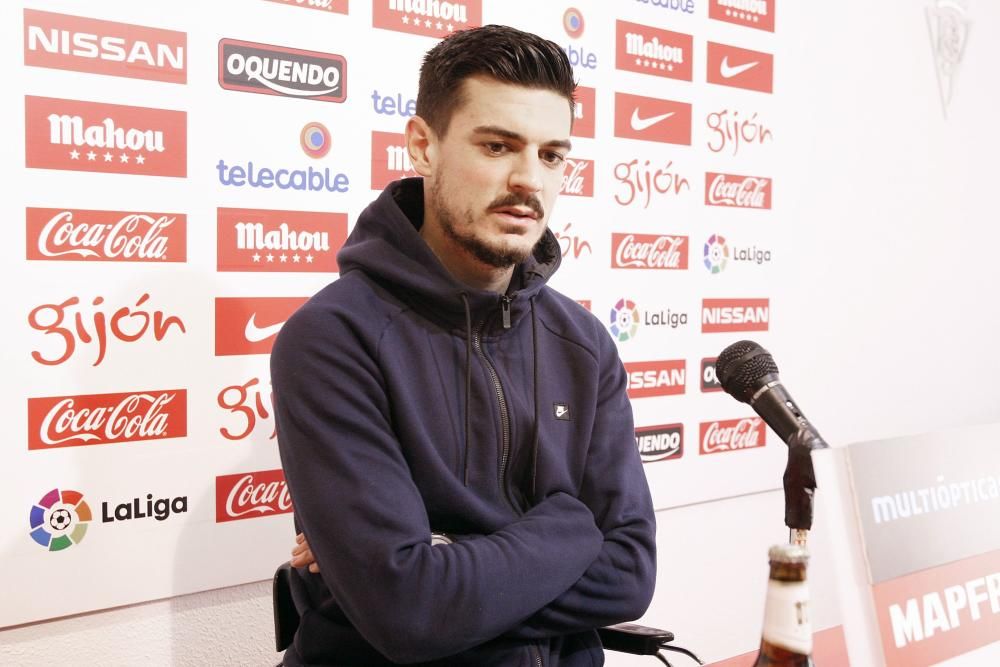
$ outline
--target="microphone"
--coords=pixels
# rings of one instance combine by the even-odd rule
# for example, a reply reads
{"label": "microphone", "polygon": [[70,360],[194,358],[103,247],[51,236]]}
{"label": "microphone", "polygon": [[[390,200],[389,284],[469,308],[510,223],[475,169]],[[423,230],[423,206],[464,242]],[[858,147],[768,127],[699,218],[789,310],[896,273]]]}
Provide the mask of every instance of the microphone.
{"label": "microphone", "polygon": [[743,340],[729,346],[721,352],[716,362],[716,376],[724,390],[739,401],[749,404],[786,444],[792,445],[791,439],[797,436],[799,444],[808,444],[812,448],[823,448],[827,446],[818,432],[805,417],[779,379],[777,366],[769,352],[753,341]]}
{"label": "microphone", "polygon": [[765,422],[789,447],[787,466],[783,478],[785,497],[785,524],[790,528],[790,543],[806,546],[808,531],[811,527],[813,516],[813,500],[816,484],[811,455],[811,450],[829,447],[818,432],[804,416],[779,379],[777,366],[769,352],[753,341],[743,340],[728,346],[716,359],[716,376],[725,391],[741,402],[748,403]]}

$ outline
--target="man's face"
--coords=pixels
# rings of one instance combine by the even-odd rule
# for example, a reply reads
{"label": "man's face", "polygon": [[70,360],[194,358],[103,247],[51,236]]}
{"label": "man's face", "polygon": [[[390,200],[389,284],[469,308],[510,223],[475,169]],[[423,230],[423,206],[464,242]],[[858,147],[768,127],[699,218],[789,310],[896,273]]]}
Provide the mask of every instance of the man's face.
{"label": "man's face", "polygon": [[567,100],[555,92],[502,83],[486,77],[472,77],[463,82],[464,103],[456,109],[444,137],[439,137],[430,180],[429,212],[438,222],[449,240],[467,251],[479,262],[493,268],[508,268],[526,259],[544,231],[556,197],[561,187],[569,141],[571,119]]}

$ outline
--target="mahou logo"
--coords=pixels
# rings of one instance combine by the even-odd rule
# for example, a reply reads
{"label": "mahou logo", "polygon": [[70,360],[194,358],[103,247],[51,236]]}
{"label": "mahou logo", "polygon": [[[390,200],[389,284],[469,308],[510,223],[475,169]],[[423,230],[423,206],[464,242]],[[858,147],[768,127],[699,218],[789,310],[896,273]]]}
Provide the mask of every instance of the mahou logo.
{"label": "mahou logo", "polygon": [[216,523],[263,517],[292,512],[291,498],[281,469],[216,476]]}
{"label": "mahou logo", "polygon": [[773,55],[765,53],[712,42],[707,42],[706,78],[709,83],[768,93],[772,93],[773,83]]}
{"label": "mahou logo", "polygon": [[276,336],[285,322],[307,299],[303,297],[252,297],[248,298],[215,298],[215,356],[222,356],[270,353]]}
{"label": "mahou logo", "polygon": [[708,172],[705,176],[705,205],[760,209],[771,209],[772,179],[764,177]]}
{"label": "mahou logo", "polygon": [[574,158],[567,158],[560,191],[561,195],[592,197],[594,189],[594,160]]}
{"label": "mahou logo", "polygon": [[342,213],[247,209],[217,208],[217,271],[273,272],[338,272],[336,254],[345,241],[347,232],[347,215]]}
{"label": "mahou logo", "polygon": [[684,394],[686,382],[686,360],[670,360],[624,363],[627,375],[628,383],[627,393],[630,398],[635,398]]}
{"label": "mahou logo", "polygon": [[135,212],[28,207],[26,211],[26,256],[27,260],[73,261],[186,262],[186,215],[173,213]]}
{"label": "mahou logo", "polygon": [[655,27],[618,20],[616,24],[616,69],[629,71],[688,81],[692,81],[693,39],[691,35],[663,30]]}
{"label": "mahou logo", "polygon": [[612,233],[612,247],[611,268],[620,269],[651,269],[684,270],[688,269],[688,237],[674,235],[628,234]]}
{"label": "mahou logo", "polygon": [[222,89],[331,102],[344,102],[346,98],[346,59],[339,55],[223,38],[219,43],[219,84]]}
{"label": "mahou logo", "polygon": [[402,178],[416,176],[405,145],[405,139],[404,134],[373,131],[371,141],[372,148],[371,163],[371,190],[382,190],[391,182]]}
{"label": "mahou logo", "polygon": [[702,333],[722,332],[767,331],[769,326],[769,298],[761,299],[703,299],[702,306]]}
{"label": "mahou logo", "polygon": [[183,437],[187,435],[187,404],[186,389],[151,390],[120,393],[32,398],[28,398],[28,450],[40,450],[76,446],[109,444]]}
{"label": "mahou logo", "polygon": [[40,97],[25,96],[25,117],[26,167],[37,168],[158,176],[187,177],[186,134],[186,112]]}
{"label": "mahou logo", "polygon": [[348,14],[348,4],[349,0],[269,0],[278,3],[298,7],[337,13],[344,14]]}
{"label": "mahou logo", "polygon": [[683,424],[673,424],[635,428],[636,445],[643,463],[648,463],[672,459],[680,459],[683,455]]}
{"label": "mahou logo", "polygon": [[709,18],[767,31],[774,32],[775,26],[775,0],[709,0]]}
{"label": "mahou logo", "polygon": [[690,146],[692,117],[691,104],[663,99],[646,97],[615,92],[615,123],[614,136],[619,137]]}
{"label": "mahou logo", "polygon": [[186,84],[186,33],[174,31],[34,10],[24,8],[24,65]]}
{"label": "mahou logo", "polygon": [[373,0],[373,27],[408,33],[440,38],[457,31],[482,26],[482,0]]}
{"label": "mahou logo", "polygon": [[571,136],[586,138],[595,138],[595,119],[596,89],[582,86],[577,86],[574,92],[575,105],[574,110],[574,119]]}
{"label": "mahou logo", "polygon": [[700,423],[700,454],[711,454],[737,450],[764,447],[766,432],[764,422],[759,417],[707,422]]}

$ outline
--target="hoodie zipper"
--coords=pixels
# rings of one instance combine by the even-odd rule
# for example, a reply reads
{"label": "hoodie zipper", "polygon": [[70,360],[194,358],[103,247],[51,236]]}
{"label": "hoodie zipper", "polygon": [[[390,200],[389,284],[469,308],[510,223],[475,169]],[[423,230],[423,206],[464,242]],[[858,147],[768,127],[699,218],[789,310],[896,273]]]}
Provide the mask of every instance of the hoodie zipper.
{"label": "hoodie zipper", "polygon": [[[485,365],[490,375],[499,404],[502,430],[502,440],[501,461],[499,470],[498,481],[504,497],[512,509],[516,512],[519,512],[510,496],[505,481],[506,470],[509,456],[510,438],[510,429],[509,414],[505,395],[496,370],[483,351],[481,341],[481,332],[485,324],[485,320],[476,327],[473,336],[473,346],[478,355]],[[505,324],[509,325],[509,307],[510,299],[504,295],[502,302]]]}

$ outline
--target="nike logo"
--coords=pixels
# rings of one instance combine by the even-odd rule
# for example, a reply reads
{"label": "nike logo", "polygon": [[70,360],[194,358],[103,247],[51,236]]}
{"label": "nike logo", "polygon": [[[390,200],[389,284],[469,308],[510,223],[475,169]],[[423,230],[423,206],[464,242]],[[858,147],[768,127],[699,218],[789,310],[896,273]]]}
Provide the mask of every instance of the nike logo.
{"label": "nike logo", "polygon": [[560,420],[571,421],[570,408],[567,404],[557,403],[553,403],[553,413],[555,418]]}
{"label": "nike logo", "polygon": [[252,343],[260,342],[277,334],[283,325],[284,321],[268,326],[262,327],[258,327],[255,322],[256,313],[254,313],[248,321],[246,325],[244,333],[246,340]]}
{"label": "nike logo", "polygon": [[754,61],[735,66],[730,66],[728,60],[728,56],[724,56],[720,66],[720,73],[723,78],[732,78],[758,65],[760,61]]}
{"label": "nike logo", "polygon": [[630,121],[631,128],[635,131],[640,132],[670,117],[675,114],[675,112],[671,112],[646,118],[640,118],[639,113],[638,106],[633,111]]}

